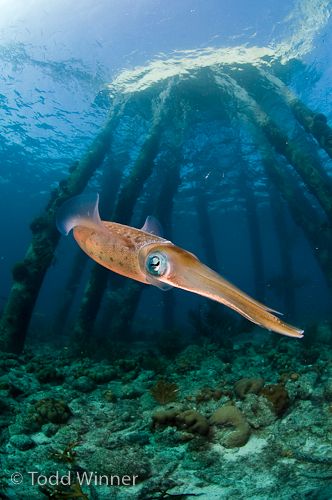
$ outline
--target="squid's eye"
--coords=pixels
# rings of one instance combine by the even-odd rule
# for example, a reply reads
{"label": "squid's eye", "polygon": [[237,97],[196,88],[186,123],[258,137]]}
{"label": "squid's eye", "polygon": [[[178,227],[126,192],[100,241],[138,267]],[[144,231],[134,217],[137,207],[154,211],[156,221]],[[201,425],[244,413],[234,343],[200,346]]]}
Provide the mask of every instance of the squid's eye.
{"label": "squid's eye", "polygon": [[151,274],[155,276],[160,276],[164,275],[168,267],[168,260],[166,255],[160,252],[154,252],[149,255],[148,256],[146,262],[146,270]]}

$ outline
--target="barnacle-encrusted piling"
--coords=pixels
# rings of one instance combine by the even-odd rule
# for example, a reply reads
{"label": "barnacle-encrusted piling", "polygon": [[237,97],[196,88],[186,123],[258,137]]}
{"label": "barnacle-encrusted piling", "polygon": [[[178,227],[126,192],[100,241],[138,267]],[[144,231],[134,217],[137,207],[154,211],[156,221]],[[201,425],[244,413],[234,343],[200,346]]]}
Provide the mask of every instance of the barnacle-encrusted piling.
{"label": "barnacle-encrusted piling", "polygon": [[[90,336],[97,316],[108,278],[113,286],[113,291],[106,296],[105,301],[106,317],[113,314],[107,323],[104,318],[100,324],[104,325],[108,324],[107,331],[115,338],[129,338],[131,330],[130,326],[138,305],[140,296],[144,286],[139,284],[125,281],[99,266],[94,266],[85,293],[75,328],[74,336],[82,340]],[[145,183],[153,172],[157,155],[163,135],[162,125],[165,118],[164,102],[155,111],[152,127],[142,147],[139,155],[128,177],[121,188],[116,202],[111,220],[129,225],[134,208]],[[180,145],[184,127],[183,111],[175,114],[180,120],[174,120],[174,128],[178,133],[174,135],[172,143],[168,143],[168,152],[165,157],[158,158],[158,168],[164,173],[155,207],[152,211],[158,218],[167,232],[166,237],[170,238],[171,220],[173,208],[173,199],[180,181],[180,176],[179,172],[181,161]],[[165,311],[165,320],[169,327],[172,323],[173,295],[170,291],[165,297],[167,313]],[[119,291],[119,285],[124,284]],[[117,311],[116,316],[112,312]]]}
{"label": "barnacle-encrusted piling", "polygon": [[55,336],[61,335],[65,333],[68,318],[77,290],[78,290],[83,272],[88,261],[87,255],[80,250],[82,249],[77,249],[76,254],[73,260],[73,265],[71,269],[61,297],[59,306],[55,314],[55,318],[53,324],[52,329]]}
{"label": "barnacle-encrusted piling", "polygon": [[[167,154],[163,159],[160,166],[167,172],[160,190],[155,211],[154,213],[160,222],[164,230],[164,237],[172,241],[172,221],[174,197],[177,191],[180,181],[180,166],[182,162],[182,158],[178,147],[172,146]],[[172,329],[174,326],[174,319],[175,299],[174,290],[169,290],[167,293],[163,294],[163,325],[165,329]]]}
{"label": "barnacle-encrusted piling", "polygon": [[251,256],[253,267],[253,271],[255,291],[255,297],[264,302],[265,298],[264,289],[265,289],[264,264],[259,216],[257,204],[257,199],[255,193],[250,187],[249,172],[248,166],[244,162],[244,158],[239,158],[238,162],[240,173],[240,184],[244,197],[249,234],[249,238],[251,250]]}
{"label": "barnacle-encrusted piling", "polygon": [[[258,122],[260,128],[275,150],[278,154],[282,155],[301,177],[307,188],[316,198],[325,212],[328,218],[332,221],[332,183],[327,173],[322,164],[318,154],[315,155],[311,144],[309,153],[303,149],[301,145],[289,136],[285,131],[280,128],[276,122],[269,117],[268,112],[265,108],[267,103],[266,94],[270,89],[269,86],[264,88],[264,80],[260,79],[260,74],[251,64],[243,67],[243,71],[235,70],[231,72],[235,87],[237,82],[248,94],[247,102],[251,107],[250,114],[253,119]],[[293,101],[292,108],[295,112],[298,119],[300,118],[302,124],[306,124],[306,128],[312,132],[315,130],[314,120],[313,116],[309,127],[309,110],[307,115],[304,114],[304,107],[299,106],[299,101]],[[250,98],[255,102],[255,106],[251,106],[250,102]],[[323,115],[319,114],[315,116],[317,121],[317,116],[323,120]],[[329,141],[321,139],[320,141],[326,143]]]}
{"label": "barnacle-encrusted piling", "polygon": [[218,269],[218,261],[216,252],[213,232],[211,224],[209,211],[208,202],[206,194],[201,186],[197,186],[197,191],[195,196],[195,200],[197,215],[198,227],[200,234],[201,238],[202,246],[205,252],[207,263],[210,267],[216,270]]}
{"label": "barnacle-encrusted piling", "polygon": [[332,287],[332,269],[331,265],[332,253],[332,238],[330,232],[322,230],[322,220],[317,212],[311,205],[309,201],[305,196],[293,176],[286,172],[273,156],[263,158],[263,164],[266,172],[280,192],[287,203],[291,214],[295,222],[303,230],[304,234],[311,245],[313,252],[330,288]]}
{"label": "barnacle-encrusted piling", "polygon": [[[146,137],[145,141],[133,166],[128,176],[120,189],[114,208],[111,220],[123,224],[129,224],[133,213],[134,207],[143,187],[145,182],[152,173],[155,159],[157,155],[162,131],[164,115],[164,103],[158,103],[154,102],[155,108],[153,115],[151,128]],[[107,270],[96,264],[92,270],[87,284],[85,289],[83,298],[74,330],[74,337],[78,339],[82,342],[90,336],[98,313],[103,295],[108,281],[109,273]]]}
{"label": "barnacle-encrusted piling", "polygon": [[285,202],[283,203],[282,197],[280,192],[271,181],[270,194],[271,215],[274,221],[275,229],[277,237],[277,242],[279,249],[281,268],[281,278],[280,282],[282,290],[283,304],[283,311],[291,317],[294,313],[295,309],[295,291],[294,282],[295,284],[292,251],[293,246],[292,243],[293,239],[288,226],[288,222],[285,215]]}
{"label": "barnacle-encrusted piling", "polygon": [[264,86],[268,92],[275,92],[284,100],[285,105],[289,107],[298,121],[308,133],[312,134],[317,141],[321,148],[325,150],[329,157],[332,158],[332,128],[328,125],[326,116],[321,112],[312,110],[301,101],[289,88],[282,80],[272,73],[257,68],[256,70],[259,74],[259,78],[264,84]]}
{"label": "barnacle-encrusted piling", "polygon": [[[328,217],[332,217],[332,196],[331,183],[321,165],[313,161],[311,157],[301,152],[298,146],[280,130],[278,126],[273,122],[257,103],[236,81],[228,76],[228,82],[232,85],[234,96],[241,104],[251,126],[255,129],[257,143],[262,152],[265,171],[275,184],[287,203],[295,221],[303,230],[309,242],[330,287],[332,286],[331,250],[330,252],[332,238],[329,231],[322,230],[322,218],[306,197],[296,176],[295,172],[300,175],[311,193],[316,197]],[[281,154],[288,163],[285,167],[274,153]],[[216,83],[220,82],[220,76],[216,76]],[[289,166],[293,166],[295,173]],[[244,81],[241,75],[240,82]]]}
{"label": "barnacle-encrusted piling", "polygon": [[[287,203],[294,222],[301,227],[328,282],[332,287],[332,239],[330,229],[332,217],[332,183],[319,152],[322,147],[332,159],[332,131],[322,113],[312,111],[299,100],[268,67],[268,63],[262,60],[261,65],[214,63],[204,66],[194,64],[185,72],[163,78],[159,75],[156,80],[146,78],[149,69],[143,72],[141,85],[133,85],[139,78],[137,71],[128,85],[114,85],[114,95],[118,96],[109,120],[81,161],[74,164],[67,179],[54,191],[43,213],[31,223],[32,241],[23,260],[13,267],[13,285],[0,321],[0,349],[19,352],[23,349],[30,318],[47,270],[53,261],[55,249],[60,237],[54,223],[56,210],[66,199],[82,192],[95,170],[104,162],[105,170],[101,191],[101,217],[129,225],[138,200],[147,203],[142,194],[145,186],[149,186],[148,201],[165,228],[165,236],[171,239],[171,222],[174,211],[173,201],[180,183],[184,179],[181,194],[195,190],[197,219],[208,264],[215,269],[219,267],[209,215],[210,192],[201,181],[207,170],[217,168],[210,162],[218,160],[224,169],[223,150],[231,150],[235,168],[229,167],[229,179],[219,178],[214,187],[211,182],[208,187],[216,197],[212,200],[224,208],[229,201],[225,200],[219,183],[224,183],[231,200],[235,199],[234,192],[240,191],[240,203],[244,198],[252,250],[256,296],[263,301],[264,283],[262,240],[259,230],[259,207],[255,190],[265,183],[265,173]],[[108,281],[112,281],[112,291],[106,299],[114,317],[113,325],[116,332],[129,332],[143,286],[129,282],[120,292],[120,279],[98,265],[94,266],[84,291],[74,331],[76,337],[84,341],[92,333]],[[81,270],[79,265],[67,284],[66,303],[62,304],[60,315],[63,324],[73,298]],[[291,278],[292,263],[280,229],[279,236],[284,278]],[[171,328],[173,320],[174,296],[165,293],[165,327]],[[246,159],[247,144],[255,150],[247,156],[264,178],[258,182],[251,175]],[[119,120],[122,132],[115,134],[115,144],[120,147],[109,155],[107,165],[104,160],[109,150],[113,132]],[[122,168],[116,153],[130,156],[132,168]],[[294,305],[294,297],[288,287],[284,291],[290,310]],[[128,141],[127,130],[132,128],[133,145]],[[216,140],[217,154],[208,155]],[[289,117],[291,127],[283,118],[283,111]],[[229,138],[235,147],[226,149]],[[320,207],[311,202],[311,195],[316,199]],[[233,152],[236,148],[242,152],[239,157]],[[122,112],[130,104],[128,116]],[[275,216],[277,228],[283,224]],[[110,189],[114,203],[109,205]],[[157,178],[158,167],[162,174]],[[111,182],[105,178],[111,175]]]}
{"label": "barnacle-encrusted piling", "polygon": [[115,108],[106,125],[93,142],[89,149],[80,161],[74,164],[67,179],[61,182],[58,187],[51,193],[51,197],[43,213],[31,223],[32,239],[23,261],[16,264],[13,269],[13,284],[0,321],[0,346],[1,350],[19,353],[22,351],[34,307],[47,270],[54,260],[54,253],[61,235],[55,225],[55,215],[58,208],[69,197],[79,194],[85,187],[91,176],[103,161],[109,147],[112,135],[118,118],[119,108]]}

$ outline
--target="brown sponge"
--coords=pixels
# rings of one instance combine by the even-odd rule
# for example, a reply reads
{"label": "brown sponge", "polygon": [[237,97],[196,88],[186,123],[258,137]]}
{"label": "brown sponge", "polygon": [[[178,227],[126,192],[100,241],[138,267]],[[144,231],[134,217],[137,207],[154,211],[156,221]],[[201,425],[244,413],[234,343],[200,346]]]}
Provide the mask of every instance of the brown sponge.
{"label": "brown sponge", "polygon": [[236,382],[234,386],[234,390],[237,396],[242,399],[247,395],[245,394],[252,393],[257,394],[260,392],[264,385],[264,380],[261,378],[242,378]]}
{"label": "brown sponge", "polygon": [[231,426],[235,429],[221,439],[221,444],[228,448],[239,447],[243,446],[248,442],[251,432],[250,427],[244,416],[238,408],[232,405],[225,405],[217,410],[210,418],[209,421],[210,425],[219,426]]}
{"label": "brown sponge", "polygon": [[202,415],[194,410],[190,410],[179,412],[176,410],[169,410],[167,411],[161,411],[156,413],[153,417],[153,427],[166,426],[174,426],[181,430],[185,430],[194,434],[207,435],[209,431],[209,424],[206,418]]}

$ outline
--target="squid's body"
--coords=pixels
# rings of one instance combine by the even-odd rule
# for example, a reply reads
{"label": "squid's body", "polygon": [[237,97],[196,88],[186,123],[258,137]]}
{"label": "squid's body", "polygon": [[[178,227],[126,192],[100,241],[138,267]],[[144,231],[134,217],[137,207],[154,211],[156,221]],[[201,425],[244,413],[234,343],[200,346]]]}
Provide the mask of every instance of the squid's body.
{"label": "squid's body", "polygon": [[284,322],[274,315],[275,311],[255,300],[246,294],[199,261],[195,255],[177,246],[160,236],[160,227],[157,221],[152,217],[148,217],[142,229],[138,229],[117,223],[101,221],[98,211],[98,194],[75,197],[67,201],[60,209],[57,215],[57,227],[65,236],[72,228],[75,240],[86,254],[101,265],[119,274],[146,284],[151,284],[163,289],[175,287],[201,295],[226,305],[251,321],[269,330],[293,337],[303,337],[303,331]]}

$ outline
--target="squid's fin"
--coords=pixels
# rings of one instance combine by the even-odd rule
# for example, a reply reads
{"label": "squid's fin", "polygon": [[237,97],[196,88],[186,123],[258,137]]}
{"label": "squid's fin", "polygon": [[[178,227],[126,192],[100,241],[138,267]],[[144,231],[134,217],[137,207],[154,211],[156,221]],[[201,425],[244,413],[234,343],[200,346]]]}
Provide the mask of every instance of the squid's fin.
{"label": "squid's fin", "polygon": [[141,230],[152,234],[161,237],[163,237],[163,230],[161,225],[159,221],[153,216],[148,216]]}
{"label": "squid's fin", "polygon": [[98,209],[99,197],[98,193],[91,193],[91,194],[75,196],[66,201],[59,209],[56,216],[56,225],[58,229],[63,235],[67,235],[75,226],[81,226],[93,228],[97,226],[101,225],[101,221]]}

